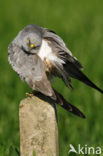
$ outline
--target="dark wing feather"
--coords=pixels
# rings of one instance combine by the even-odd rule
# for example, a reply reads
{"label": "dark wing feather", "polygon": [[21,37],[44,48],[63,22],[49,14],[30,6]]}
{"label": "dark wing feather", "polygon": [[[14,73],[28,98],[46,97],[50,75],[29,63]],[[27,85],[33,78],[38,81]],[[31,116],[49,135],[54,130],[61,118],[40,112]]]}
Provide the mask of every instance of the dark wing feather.
{"label": "dark wing feather", "polygon": [[[58,63],[58,69],[60,70],[62,69],[62,71],[60,71],[62,76],[63,76],[63,79],[66,83],[68,87],[68,82],[70,86],[70,77],[76,78],[77,79],[88,85],[97,90],[101,92],[102,94],[103,92],[99,87],[98,87],[83,74],[81,70],[82,68],[82,66],[78,60],[74,57],[72,55],[68,48],[66,46],[62,39],[57,35],[51,31],[47,29],[45,29],[44,38],[48,39],[48,40],[52,41],[51,44],[53,43],[52,48],[54,45],[54,51],[58,57],[60,57],[63,61],[64,59],[64,62],[66,63],[62,64],[62,68],[61,67]],[[69,82],[68,80],[69,78]]]}
{"label": "dark wing feather", "polygon": [[58,104],[66,110],[82,118],[86,118],[84,114],[77,108],[65,100],[63,96],[56,91],[55,92],[55,93],[57,97],[57,104]]}
{"label": "dark wing feather", "polygon": [[102,90],[98,87],[90,80],[89,79],[86,75],[75,66],[76,65],[71,62],[67,61],[66,64],[62,65],[64,66],[64,70],[72,77],[79,80],[89,86],[97,90],[102,93],[103,93],[103,90]]}
{"label": "dark wing feather", "polygon": [[54,90],[57,100],[53,100],[49,97],[46,97],[42,94],[39,92],[37,92],[34,94],[43,100],[45,100],[52,104],[56,103],[57,104],[59,105],[66,110],[82,118],[86,118],[84,114],[77,108],[64,99],[63,96],[56,91]]}
{"label": "dark wing feather", "polygon": [[[77,67],[78,68],[82,68],[82,66],[77,59],[72,56],[72,54],[67,48],[65,44],[61,38],[57,35],[56,34],[56,33],[50,30],[46,29],[44,29],[43,38],[46,39],[52,48],[54,53],[55,53],[56,56],[65,61],[65,59],[66,57],[69,61],[74,63]],[[69,87],[73,88],[71,84],[71,80],[69,75],[64,69],[61,63],[60,65],[59,63],[55,61],[53,62],[56,68],[59,72],[60,74],[57,74],[57,75],[59,78],[61,74],[61,76],[61,77],[65,83],[67,87]]]}
{"label": "dark wing feather", "polygon": [[46,29],[44,29],[43,38],[44,38],[53,42],[57,49],[56,50],[57,53],[65,57],[66,54],[66,56],[70,62],[72,62],[78,67],[76,68],[82,69],[83,67],[79,61],[78,62],[77,58],[73,57],[71,52],[66,46],[64,42],[54,31]]}

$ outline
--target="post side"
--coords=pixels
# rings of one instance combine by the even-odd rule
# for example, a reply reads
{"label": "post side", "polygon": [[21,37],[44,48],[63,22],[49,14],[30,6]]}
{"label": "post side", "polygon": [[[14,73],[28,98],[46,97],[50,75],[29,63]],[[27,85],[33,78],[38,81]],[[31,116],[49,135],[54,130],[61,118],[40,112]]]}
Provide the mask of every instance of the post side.
{"label": "post side", "polygon": [[[21,101],[19,111],[20,129],[20,146],[21,156],[58,156],[58,131],[56,115],[56,107],[54,103],[53,104],[51,103],[46,102],[35,96],[31,97],[29,97]],[[32,154],[35,153],[34,155]]]}

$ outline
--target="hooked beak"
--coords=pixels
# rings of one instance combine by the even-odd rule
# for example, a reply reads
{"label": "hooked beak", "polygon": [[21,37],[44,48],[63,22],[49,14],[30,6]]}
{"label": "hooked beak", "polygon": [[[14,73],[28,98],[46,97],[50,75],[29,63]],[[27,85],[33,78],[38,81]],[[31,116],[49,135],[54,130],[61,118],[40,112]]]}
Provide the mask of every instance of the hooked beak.
{"label": "hooked beak", "polygon": [[28,52],[22,45],[21,49],[24,50],[22,51],[29,55],[32,54],[32,55],[37,53],[34,49],[36,48],[31,48],[31,46],[28,50]]}

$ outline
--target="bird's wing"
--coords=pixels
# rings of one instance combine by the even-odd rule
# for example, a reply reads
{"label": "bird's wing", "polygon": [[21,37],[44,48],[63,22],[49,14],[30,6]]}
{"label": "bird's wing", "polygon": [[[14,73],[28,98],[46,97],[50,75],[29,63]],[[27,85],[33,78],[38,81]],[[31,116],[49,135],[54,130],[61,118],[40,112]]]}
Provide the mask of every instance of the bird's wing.
{"label": "bird's wing", "polygon": [[71,52],[66,46],[64,42],[54,31],[46,29],[44,29],[43,38],[48,39],[46,40],[53,41],[51,42],[55,45],[56,49],[54,52],[57,52],[60,57],[64,58],[65,60],[65,58],[69,60],[71,62],[76,65],[77,68],[82,69],[83,67],[79,61],[78,62],[77,58],[73,57]]}
{"label": "bird's wing", "polygon": [[[65,62],[67,60],[71,62],[79,69],[83,68],[82,66],[77,59],[73,57],[71,52],[70,51],[66,46],[63,40],[54,32],[50,30],[46,29],[44,29],[43,38],[46,39],[52,48],[54,50],[52,50],[54,54],[55,55],[60,59]],[[66,73],[68,72],[64,70],[63,66],[64,65],[58,62],[60,61],[55,61],[53,62],[56,68],[59,72],[61,76],[61,77],[65,83],[67,87],[72,87],[71,85],[71,81],[69,73]]]}
{"label": "bird's wing", "polygon": [[64,97],[55,90],[54,89],[57,99],[57,104],[58,104],[66,110],[82,118],[86,118],[84,114],[77,108],[64,99]]}
{"label": "bird's wing", "polygon": [[50,97],[46,97],[45,99],[45,96],[39,92],[37,92],[34,94],[43,100],[45,100],[49,102],[50,103],[55,103],[62,107],[63,108],[67,111],[71,112],[72,114],[77,115],[77,116],[82,118],[86,118],[84,114],[76,107],[74,106],[64,99],[65,98],[54,89],[55,94],[57,99],[55,100],[51,100]]}
{"label": "bird's wing", "polygon": [[[50,96],[51,98],[56,99],[55,93],[54,92],[48,79],[45,71],[45,66],[43,62],[38,55],[33,55],[32,57],[33,61],[32,61],[34,64],[31,65],[35,67],[31,69],[31,72],[29,78],[27,78],[27,82],[29,85],[30,86],[35,90],[40,92],[46,95],[46,96]],[[36,62],[36,65],[35,63],[33,62]]]}
{"label": "bird's wing", "polygon": [[[17,72],[21,79],[25,80],[30,87],[34,90],[38,91],[46,95],[46,96],[50,96],[51,98],[56,99],[55,93],[54,92],[48,79],[46,75],[44,62],[41,60],[39,56],[35,54],[36,55],[29,55],[25,54],[21,48],[22,47],[20,47],[16,44],[15,43],[11,43],[9,46],[8,54],[9,56],[11,51],[12,53],[12,58],[9,58],[9,60],[12,65],[14,70]],[[16,60],[12,63],[12,59]],[[16,50],[16,54],[15,52]]]}
{"label": "bird's wing", "polygon": [[90,80],[89,80],[87,76],[84,75],[82,71],[81,72],[82,67],[81,63],[74,57],[73,58],[72,54],[66,46],[62,39],[55,33],[54,32],[47,29],[45,29],[43,37],[51,42],[53,50],[56,54],[60,58],[63,60],[64,60],[64,65],[63,63],[61,67],[60,64],[55,63],[55,64],[57,68],[60,72],[62,75],[64,81],[69,88],[70,84],[70,77],[72,77],[81,81],[86,84],[102,93],[103,93],[103,90],[102,90],[98,87]]}

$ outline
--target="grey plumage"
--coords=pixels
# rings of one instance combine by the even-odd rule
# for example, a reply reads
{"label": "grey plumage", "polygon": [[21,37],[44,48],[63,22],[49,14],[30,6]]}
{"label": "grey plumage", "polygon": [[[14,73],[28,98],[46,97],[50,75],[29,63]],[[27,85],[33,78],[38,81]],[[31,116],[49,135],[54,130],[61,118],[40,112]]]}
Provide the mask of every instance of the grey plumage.
{"label": "grey plumage", "polygon": [[23,52],[23,50],[21,50],[19,46],[12,42],[9,46],[8,51],[9,58],[9,62],[10,62],[13,68],[19,75],[21,79],[26,81],[29,86],[34,90],[39,91],[44,94],[48,96],[50,96],[54,98],[55,100],[55,95],[50,83],[48,80],[48,79],[45,72],[45,66],[43,62],[38,55],[28,55],[28,54]]}
{"label": "grey plumage", "polygon": [[9,61],[13,68],[19,75],[21,79],[26,81],[29,86],[34,90],[38,91],[45,95],[50,97],[54,100],[59,102],[57,103],[61,104],[62,103],[63,108],[64,108],[75,114],[79,116],[84,117],[84,116],[80,111],[70,104],[66,102],[66,101],[61,95],[54,91],[51,85],[49,80],[54,76],[57,76],[62,78],[67,86],[67,87],[71,86],[71,77],[75,78],[94,88],[103,93],[103,91],[100,89],[93,83],[82,73],[81,69],[83,68],[81,64],[76,58],[72,56],[72,54],[63,41],[56,33],[50,30],[34,25],[28,25],[21,31],[19,33],[16,37],[10,44],[8,50],[8,57]]}

